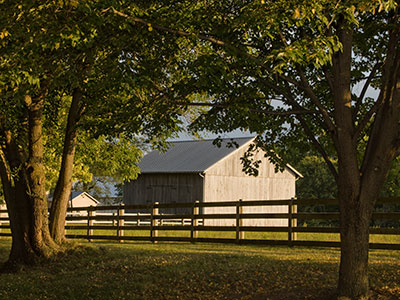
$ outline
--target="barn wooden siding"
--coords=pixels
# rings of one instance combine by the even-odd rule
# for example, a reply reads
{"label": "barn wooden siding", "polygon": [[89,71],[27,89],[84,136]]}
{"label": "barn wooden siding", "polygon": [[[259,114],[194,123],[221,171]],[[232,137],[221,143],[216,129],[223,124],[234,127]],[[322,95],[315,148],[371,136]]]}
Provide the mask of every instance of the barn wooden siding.
{"label": "barn wooden siding", "polygon": [[[261,160],[258,176],[256,177],[245,174],[242,170],[241,158],[247,150],[247,147],[242,147],[206,170],[204,188],[205,191],[203,201],[208,202],[229,201],[242,199],[243,200],[257,200],[261,199],[276,200],[289,199],[295,196],[295,186],[296,176],[291,170],[287,168],[282,172],[275,172],[275,166],[266,159],[261,151],[254,155],[256,160]],[[248,219],[243,221],[245,226],[288,226],[286,219]],[[243,213],[287,213],[287,206],[265,206],[263,207],[244,207]],[[205,220],[206,225],[215,226],[219,225],[224,226],[233,226],[234,220],[223,219],[219,220]],[[235,213],[235,208],[229,207],[204,208],[206,213]]]}
{"label": "barn wooden siding", "polygon": [[[162,203],[191,202],[197,201],[202,201],[203,197],[203,178],[197,173],[184,173],[178,174],[174,173],[154,174],[146,174],[148,173],[139,175],[137,180],[132,181],[125,184],[123,192],[125,205],[145,204],[157,202]],[[186,213],[185,209],[180,209],[162,209],[159,213]]]}

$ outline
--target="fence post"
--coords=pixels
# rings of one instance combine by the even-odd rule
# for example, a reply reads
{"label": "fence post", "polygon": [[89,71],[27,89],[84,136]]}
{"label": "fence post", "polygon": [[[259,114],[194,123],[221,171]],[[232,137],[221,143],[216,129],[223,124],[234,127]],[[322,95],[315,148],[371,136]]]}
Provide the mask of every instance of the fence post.
{"label": "fence post", "polygon": [[95,214],[94,208],[95,207],[91,206],[87,208],[87,238],[89,242],[92,242],[92,239],[89,237],[93,236],[93,230],[91,227],[93,226],[94,222],[94,218],[93,218]]}
{"label": "fence post", "polygon": [[[0,219],[0,234],[2,232],[2,228],[1,227],[3,224],[3,220]],[[2,204],[0,204],[0,210],[3,210],[4,209],[4,205]],[[4,212],[0,212],[0,218],[2,218],[4,214],[2,213]]]}
{"label": "fence post", "polygon": [[[67,234],[67,228],[66,230],[68,215],[68,208],[67,206],[67,210],[64,226],[64,236],[68,235]],[[48,214],[50,214],[50,210],[48,208]],[[1,212],[0,214],[0,218],[2,216]],[[1,231],[1,225],[0,227],[0,233]],[[1,219],[0,221],[0,226],[1,224]],[[0,206],[1,208],[1,204]]]}
{"label": "fence post", "polygon": [[194,228],[198,226],[198,221],[197,216],[199,213],[199,205],[198,207],[199,201],[195,201],[193,204],[192,210],[191,225],[191,233],[190,238],[192,243],[194,243],[198,236],[198,231]]}
{"label": "fence post", "polygon": [[238,199],[240,200],[236,203],[236,243],[240,243],[241,242],[239,241],[244,239],[244,232],[240,230],[240,226],[241,228],[243,225],[243,220],[241,217],[241,216],[243,213],[242,199]]}
{"label": "fence post", "polygon": [[294,246],[293,245],[292,241],[295,240],[296,240],[297,235],[293,231],[293,227],[297,225],[297,220],[293,218],[293,213],[296,213],[297,208],[294,204],[293,206],[293,200],[294,202],[295,198],[291,198],[289,203],[288,206],[288,242],[290,247]]}
{"label": "fence post", "polygon": [[117,210],[117,235],[119,242],[121,242],[122,244],[123,240],[122,238],[124,235],[124,230],[120,228],[124,226],[124,205],[122,204],[121,203],[119,207]]}
{"label": "fence post", "polygon": [[293,229],[297,227],[297,217],[295,218],[293,218],[293,214],[297,214],[297,204],[293,204],[293,201],[296,201],[297,199],[298,198],[294,197],[292,199],[291,205],[292,203],[292,240],[297,240],[297,232],[294,232]]}
{"label": "fence post", "polygon": [[157,243],[157,242],[154,238],[158,237],[158,230],[154,230],[154,227],[157,226],[157,219],[154,217],[158,215],[159,211],[158,206],[159,202],[154,202],[152,206],[151,212],[150,233],[150,238],[153,243]]}

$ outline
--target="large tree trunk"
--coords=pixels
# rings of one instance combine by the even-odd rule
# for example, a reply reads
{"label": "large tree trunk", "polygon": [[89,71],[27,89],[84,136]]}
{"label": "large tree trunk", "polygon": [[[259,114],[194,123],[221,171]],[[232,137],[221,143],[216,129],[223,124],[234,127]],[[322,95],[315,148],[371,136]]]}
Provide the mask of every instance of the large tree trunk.
{"label": "large tree trunk", "polygon": [[[39,257],[49,257],[52,253],[58,249],[50,236],[48,225],[48,215],[47,202],[45,194],[45,178],[43,158],[42,122],[43,102],[43,98],[38,98],[32,99],[29,95],[24,98],[28,114],[27,146],[24,137],[18,136],[20,143],[18,144],[10,132],[2,131],[6,138],[6,142],[1,151],[0,172],[6,201],[9,214],[12,237],[12,246],[9,258],[8,265],[12,266],[22,263],[34,263]],[[23,153],[18,145],[25,145],[28,151]],[[18,174],[14,177],[10,174]]]}
{"label": "large tree trunk", "polygon": [[50,233],[55,242],[62,243],[65,239],[65,225],[68,203],[69,198],[71,193],[72,185],[73,166],[76,146],[77,138],[77,125],[82,113],[82,107],[81,103],[82,95],[81,90],[77,89],[73,93],[72,100],[69,112],[64,142],[64,146],[61,166],[57,183],[56,185],[50,212]]}
{"label": "large tree trunk", "polygon": [[[19,180],[13,180],[11,177],[10,170],[7,163],[4,148],[2,148],[1,151],[0,172],[5,199],[7,206],[10,221],[10,225],[12,236],[12,245],[8,263],[13,265],[20,263],[31,263],[35,260],[36,256],[30,242],[30,225],[32,222],[32,216],[29,207],[29,200],[26,194],[26,187],[23,186]],[[20,171],[19,176],[22,175]]]}
{"label": "large tree trunk", "polygon": [[367,296],[369,291],[368,270],[369,232],[369,225],[371,218],[372,209],[376,194],[368,198],[361,198],[357,185],[352,184],[352,180],[343,176],[339,178],[340,225],[341,253],[338,288],[339,296],[345,296],[354,299],[361,299]]}
{"label": "large tree trunk", "polygon": [[49,250],[45,247],[53,248],[54,243],[50,236],[50,233],[48,229],[48,208],[46,195],[45,178],[44,158],[43,135],[42,131],[43,127],[42,115],[44,107],[44,97],[40,97],[33,99],[26,95],[25,100],[28,110],[29,123],[28,140],[28,145],[27,180],[29,191],[29,195],[31,206],[33,212],[32,233],[32,245],[37,253],[48,254],[41,252]]}

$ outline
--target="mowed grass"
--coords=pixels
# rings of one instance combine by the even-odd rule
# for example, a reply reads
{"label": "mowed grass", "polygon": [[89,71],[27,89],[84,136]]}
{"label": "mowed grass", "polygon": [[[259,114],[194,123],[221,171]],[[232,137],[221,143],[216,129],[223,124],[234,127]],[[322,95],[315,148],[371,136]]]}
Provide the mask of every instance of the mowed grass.
{"label": "mowed grass", "polygon": [[[102,242],[88,243],[82,242],[52,262],[30,267],[13,274],[2,274],[0,280],[0,299],[150,299],[154,300],[161,299],[248,299],[253,300],[280,299],[332,299],[336,286],[340,253],[338,249],[271,247],[211,244],[167,243],[122,243]],[[379,299],[400,299],[400,251],[370,250],[370,276],[372,289],[379,294]],[[10,245],[10,238],[0,238],[0,261],[6,261]]]}
{"label": "mowed grass", "polygon": [[[297,240],[306,241],[340,241],[340,237],[338,233],[305,233],[301,232],[297,234]],[[266,240],[288,240],[288,233],[284,232],[245,232],[245,239]],[[370,243],[377,243],[400,244],[400,235],[376,234],[370,234]],[[233,231],[229,232],[219,231],[198,231],[198,238],[223,238],[234,239],[237,234]],[[188,225],[188,230],[158,230],[158,236],[163,237],[190,237],[190,228]],[[124,236],[150,237],[150,230],[124,230]],[[116,236],[117,232],[116,228],[108,230],[93,230],[93,235],[110,236]],[[84,230],[67,230],[67,234],[86,235],[88,231]]]}
{"label": "mowed grass", "polygon": [[[298,241],[328,241],[339,242],[340,238],[339,233],[314,233],[300,232],[296,234]],[[245,232],[244,235],[245,239],[266,240],[288,240],[288,232]],[[400,234],[370,234],[370,243],[400,244]],[[235,231],[198,231],[198,238],[212,238],[235,239],[236,235]],[[172,227],[168,230],[158,230],[158,236],[163,237],[181,237],[190,238],[190,225],[187,230],[173,230],[172,226],[166,226],[165,228]],[[110,226],[110,229],[93,229],[93,235],[108,236],[117,236],[117,227]],[[150,230],[124,230],[124,236],[150,237]],[[79,229],[70,229],[65,232],[71,235],[86,235],[88,230]],[[1,229],[0,232],[5,233],[10,233],[10,229]],[[81,225],[86,226],[85,222],[84,224],[74,224],[77,225]]]}

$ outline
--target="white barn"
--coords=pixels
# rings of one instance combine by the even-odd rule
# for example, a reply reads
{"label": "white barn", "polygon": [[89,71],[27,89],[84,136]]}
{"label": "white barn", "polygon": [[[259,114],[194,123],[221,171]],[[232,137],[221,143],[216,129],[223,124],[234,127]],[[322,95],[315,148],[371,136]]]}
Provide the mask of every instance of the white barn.
{"label": "white barn", "polygon": [[[242,169],[241,159],[254,141],[254,137],[248,138],[223,139],[221,147],[214,146],[213,140],[202,140],[175,142],[165,153],[154,151],[144,156],[140,163],[141,173],[136,180],[125,183],[123,201],[126,205],[158,202],[162,203],[185,202],[192,202],[197,200],[201,202],[210,202],[244,200],[281,200],[290,199],[296,195],[295,185],[296,179],[303,176],[288,164],[283,172],[275,172],[275,166],[264,156],[264,152],[260,151],[255,155],[255,159],[261,161],[257,177],[245,174]],[[287,220],[281,219],[271,219],[265,220],[255,219],[243,221],[245,226],[255,225],[270,226],[287,226]],[[287,212],[288,206],[266,206],[262,207],[245,207],[243,213],[253,212],[262,213]],[[235,213],[235,208],[216,207],[214,208],[204,208],[203,213]],[[221,219],[223,220],[205,220],[205,225],[233,225],[235,220]],[[227,147],[232,144],[238,147]]]}

